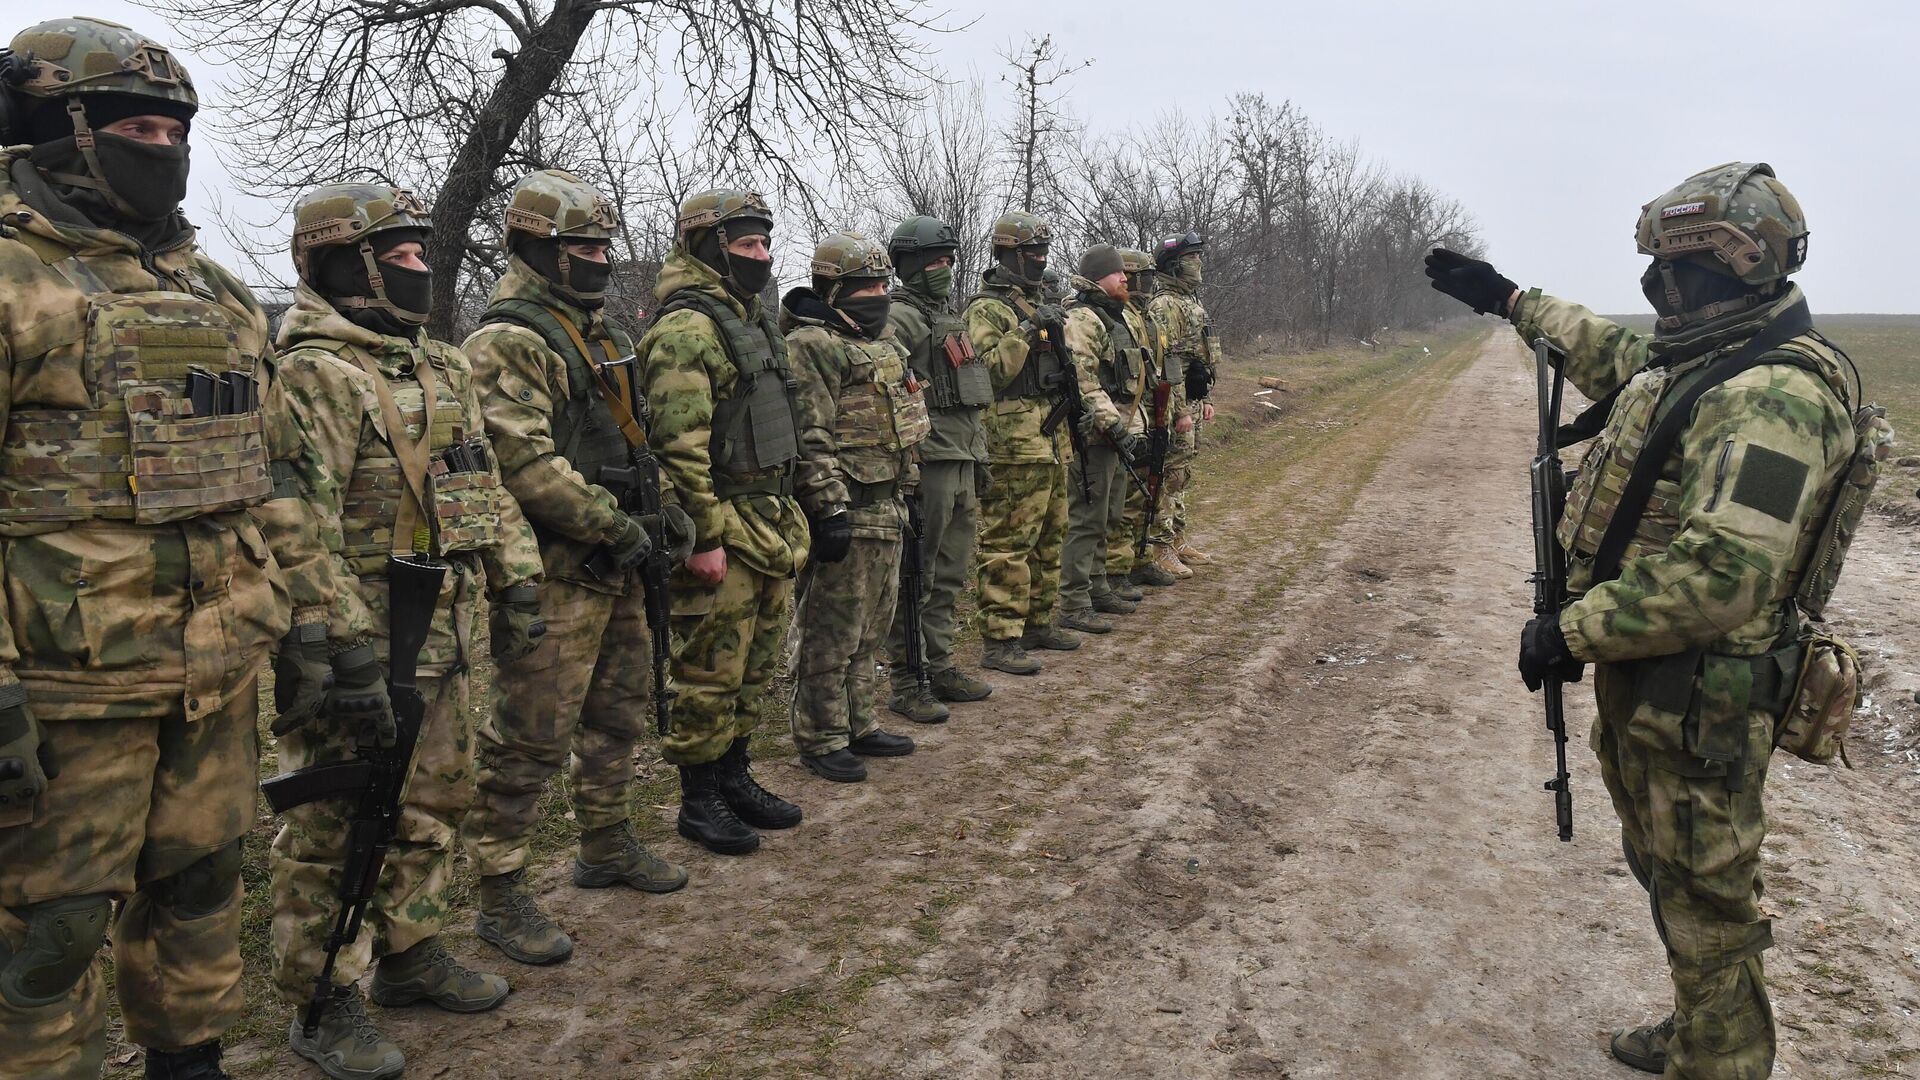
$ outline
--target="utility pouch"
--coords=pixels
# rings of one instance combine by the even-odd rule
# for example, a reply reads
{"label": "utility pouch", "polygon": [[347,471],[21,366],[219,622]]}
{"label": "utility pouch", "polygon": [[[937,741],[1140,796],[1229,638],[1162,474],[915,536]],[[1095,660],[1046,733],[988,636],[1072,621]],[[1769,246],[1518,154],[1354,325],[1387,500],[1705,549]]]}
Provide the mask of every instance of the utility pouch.
{"label": "utility pouch", "polygon": [[454,443],[433,460],[426,472],[441,555],[497,546],[500,534],[501,485],[493,469],[485,439],[475,437]]}
{"label": "utility pouch", "polygon": [[1752,658],[1707,654],[1700,660],[1697,694],[1686,714],[1683,730],[1684,747],[1695,757],[1703,761],[1728,764],[1730,778],[1744,773],[1744,761],[1748,753],[1748,716],[1753,690],[1754,670]]}
{"label": "utility pouch", "polygon": [[962,332],[951,332],[944,339],[942,350],[948,361],[958,407],[978,408],[991,403],[994,399],[990,376],[984,363],[979,361],[967,335]]}
{"label": "utility pouch", "polygon": [[1800,630],[1799,639],[1804,651],[1792,697],[1775,733],[1774,745],[1810,763],[1829,764],[1837,757],[1848,765],[1843,744],[1859,700],[1860,664],[1855,649],[1820,625],[1808,621]]}

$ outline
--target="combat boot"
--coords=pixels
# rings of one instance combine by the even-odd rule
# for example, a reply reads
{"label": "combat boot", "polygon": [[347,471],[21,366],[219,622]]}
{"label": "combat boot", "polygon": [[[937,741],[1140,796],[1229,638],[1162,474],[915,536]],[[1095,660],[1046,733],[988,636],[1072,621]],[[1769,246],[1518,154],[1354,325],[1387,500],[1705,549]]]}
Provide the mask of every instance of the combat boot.
{"label": "combat boot", "polygon": [[952,668],[948,668],[932,673],[930,680],[934,694],[939,700],[947,702],[972,702],[986,699],[993,690],[992,685]]}
{"label": "combat boot", "polygon": [[1172,545],[1176,556],[1185,564],[1194,565],[1207,565],[1214,561],[1208,554],[1189,543],[1184,530],[1174,536]]}
{"label": "combat boot", "polygon": [[145,1056],[145,1077],[149,1080],[230,1080],[220,1066],[221,1046],[217,1039],[182,1051],[167,1051],[148,1049]]}
{"label": "combat boot", "polygon": [[803,754],[800,759],[808,769],[824,779],[840,783],[856,783],[865,781],[868,776],[866,765],[848,749],[843,748],[824,754]]}
{"label": "combat boot", "polygon": [[1173,586],[1177,580],[1174,575],[1163,569],[1156,562],[1148,561],[1138,565],[1130,572],[1128,580],[1133,584],[1161,588]]}
{"label": "combat boot", "polygon": [[1190,579],[1194,572],[1180,560],[1171,544],[1155,544],[1153,548],[1153,565],[1176,580]]}
{"label": "combat boot", "polygon": [[495,1008],[506,998],[511,987],[502,976],[469,969],[457,961],[434,936],[417,943],[400,953],[381,958],[376,968],[369,996],[373,1002],[384,1007],[399,1007],[425,1000],[445,1010],[462,1013],[482,1012]]}
{"label": "combat boot", "polygon": [[1616,1059],[1637,1069],[1656,1074],[1665,1072],[1668,1057],[1667,1045],[1674,1032],[1674,1018],[1670,1015],[1658,1024],[1615,1031],[1609,1048]]}
{"label": "combat boot", "polygon": [[774,830],[795,827],[803,820],[803,811],[799,806],[763,788],[751,773],[748,737],[737,737],[718,763],[717,784],[722,797],[741,820],[753,828]]}
{"label": "combat boot", "polygon": [[1015,675],[1034,675],[1042,669],[1041,662],[1027,653],[1019,641],[1010,639],[1002,641],[988,640],[983,646],[982,667]]}
{"label": "combat boot", "polygon": [[1129,580],[1115,581],[1110,580],[1111,594],[1122,600],[1137,603],[1145,598],[1145,591],[1136,584],[1132,584]]}
{"label": "combat boot", "polygon": [[946,722],[950,716],[950,710],[938,700],[931,688],[923,691],[916,685],[890,695],[888,705],[890,710],[914,722],[924,724],[936,724]]}
{"label": "combat boot", "polygon": [[851,740],[848,749],[854,754],[865,757],[903,757],[912,754],[917,746],[910,737],[891,734],[877,728]]}
{"label": "combat boot", "polygon": [[1080,647],[1082,639],[1051,624],[1029,627],[1020,640],[1021,647],[1029,650],[1042,649],[1058,651],[1071,651]]}
{"label": "combat boot", "polygon": [[719,791],[717,773],[721,767],[718,761],[680,767],[682,799],[677,821],[677,830],[681,836],[698,844],[717,854],[742,855],[756,850],[761,841],[760,835],[742,822]]}
{"label": "combat boot", "polygon": [[[1062,629],[1091,634],[1103,635],[1113,631],[1115,624],[1110,620],[1098,614],[1092,608],[1063,610],[1057,617],[1056,626]],[[1033,644],[1027,647],[1050,647],[1040,644],[1040,638],[1036,636]],[[1028,643],[1023,638],[1023,645]]]}
{"label": "combat boot", "polygon": [[573,944],[569,936],[540,910],[524,883],[525,872],[523,868],[505,874],[480,877],[479,885],[479,911],[476,918],[476,935],[517,962],[533,965],[546,965],[564,961],[572,955]]}
{"label": "combat boot", "polygon": [[406,1060],[399,1048],[382,1034],[368,1016],[358,985],[333,988],[333,996],[312,1038],[304,1035],[299,1015],[292,1022],[289,1035],[290,1047],[298,1055],[314,1063],[329,1077],[339,1080],[384,1080],[401,1075]]}
{"label": "combat boot", "polygon": [[621,884],[649,893],[669,893],[684,887],[689,879],[685,868],[659,858],[647,850],[635,836],[630,822],[624,821],[612,826],[583,832],[573,872],[574,885],[583,888],[603,888]]}
{"label": "combat boot", "polygon": [[1092,595],[1092,607],[1095,612],[1107,614],[1132,614],[1138,610],[1138,602],[1120,598],[1116,590]]}

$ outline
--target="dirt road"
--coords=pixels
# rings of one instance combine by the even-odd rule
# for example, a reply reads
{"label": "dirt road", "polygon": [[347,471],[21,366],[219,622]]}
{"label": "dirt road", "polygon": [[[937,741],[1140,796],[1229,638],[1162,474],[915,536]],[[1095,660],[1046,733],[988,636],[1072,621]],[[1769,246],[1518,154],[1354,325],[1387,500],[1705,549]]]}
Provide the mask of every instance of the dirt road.
{"label": "dirt road", "polygon": [[[1508,334],[1381,378],[1237,443],[1218,463],[1195,516],[1218,563],[1124,620],[1124,632],[1048,658],[1041,677],[1013,680],[942,728],[915,730],[923,749],[856,787],[829,786],[783,760],[763,766],[769,784],[803,802],[809,820],[746,860],[690,856],[695,884],[666,898],[574,891],[558,866],[544,876],[579,945],[573,961],[556,969],[515,969],[516,993],[499,1012],[454,1021],[421,1009],[382,1015],[413,1061],[408,1076],[664,1076],[1628,1078],[1603,1050],[1608,1028],[1660,1015],[1669,997],[1661,954],[1585,746],[1590,701],[1571,691],[1576,842],[1556,843],[1543,782],[1552,766],[1537,707],[1511,672],[1513,645],[1529,604],[1525,469],[1531,438],[1531,376]],[[1776,824],[1768,852],[1780,947],[1769,957],[1784,1037],[1781,1077],[1919,1076],[1920,841],[1912,700],[1920,607],[1912,533],[1868,530],[1844,606],[1876,632],[1879,707],[1847,773],[1789,765],[1770,784]],[[278,1044],[239,1055],[276,1074],[296,1067]]]}

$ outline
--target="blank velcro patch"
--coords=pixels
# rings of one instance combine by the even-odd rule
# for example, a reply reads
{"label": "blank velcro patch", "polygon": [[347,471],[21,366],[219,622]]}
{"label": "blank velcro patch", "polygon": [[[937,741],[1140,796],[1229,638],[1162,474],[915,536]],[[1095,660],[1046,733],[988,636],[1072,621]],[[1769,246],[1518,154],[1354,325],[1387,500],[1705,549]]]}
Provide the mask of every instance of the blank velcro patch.
{"label": "blank velcro patch", "polygon": [[1732,495],[1732,501],[1752,508],[1784,522],[1791,522],[1797,509],[1810,467],[1796,459],[1760,446],[1748,446]]}

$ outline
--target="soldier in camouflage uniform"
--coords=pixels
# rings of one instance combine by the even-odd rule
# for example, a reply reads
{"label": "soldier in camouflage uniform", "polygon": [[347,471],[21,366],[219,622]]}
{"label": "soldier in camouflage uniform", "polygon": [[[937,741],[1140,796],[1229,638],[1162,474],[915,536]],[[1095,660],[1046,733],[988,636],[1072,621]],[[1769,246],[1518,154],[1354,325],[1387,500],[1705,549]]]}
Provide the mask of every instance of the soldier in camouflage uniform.
{"label": "soldier in camouflage uniform", "polygon": [[799,448],[793,397],[796,385],[782,337],[760,299],[771,278],[771,212],[759,194],[720,188],[691,196],[680,208],[677,240],[655,287],[660,306],[636,353],[642,388],[654,414],[648,439],[672,485],[674,502],[692,519],[695,550],[673,574],[673,676],[677,691],[663,757],[681,768],[680,834],[720,854],[745,854],[759,847],[759,829],[789,828],[801,822],[801,808],[761,788],[749,770],[748,739],[758,722],[761,697],[782,650],[795,577],[808,557],[809,525],[792,493]]}
{"label": "soldier in camouflage uniform", "polygon": [[811,287],[794,288],[783,299],[781,321],[799,390],[796,402],[802,450],[795,491],[815,528],[813,556],[801,588],[795,691],[790,724],[804,764],[815,774],[837,782],[860,782],[867,776],[862,757],[901,757],[914,751],[912,739],[881,731],[874,713],[875,657],[894,618],[907,499],[917,479],[913,453],[930,429],[922,389],[894,341],[888,320],[891,261],[879,244],[857,233],[843,232],[828,237],[815,248]]}
{"label": "soldier in camouflage uniform", "polygon": [[[621,223],[609,201],[590,185],[565,171],[546,170],[522,178],[513,191],[504,223],[510,254],[508,271],[495,286],[480,327],[462,346],[473,365],[488,429],[507,487],[535,528],[545,561],[542,613],[548,632],[537,651],[496,669],[492,715],[479,734],[477,798],[464,832],[480,881],[479,935],[521,963],[554,963],[571,955],[572,941],[537,906],[523,880],[545,783],[564,766],[569,767],[574,817],[582,836],[572,878],[582,888],[623,884],[649,892],[672,892],[687,883],[685,869],[655,858],[637,841],[628,816],[634,776],[633,751],[650,718],[651,647],[638,564],[649,553],[650,524],[625,512],[601,470],[628,466],[631,438],[644,447],[644,406],[636,410],[624,358],[633,353],[630,336],[601,310],[610,273],[609,246]],[[691,524],[676,507],[667,516],[675,539],[691,547]],[[618,414],[602,395],[610,386]]]}
{"label": "soldier in camouflage uniform", "polygon": [[[10,42],[21,82],[0,86],[8,126],[0,159],[0,570],[6,594],[0,629],[0,1076],[68,1080],[100,1076],[106,1043],[107,990],[97,952],[110,935],[125,1038],[146,1048],[147,1077],[221,1079],[219,1039],[241,1013],[241,838],[256,818],[258,669],[291,622],[285,583],[253,513],[299,509],[268,464],[271,421],[260,407],[267,329],[263,311],[240,281],[196,250],[193,229],[178,212],[188,174],[187,130],[198,103],[191,79],[167,50],[124,26],[71,17],[30,26]],[[190,368],[227,393],[196,408],[188,389]]]}
{"label": "soldier in camouflage uniform", "polygon": [[[463,968],[440,944],[456,827],[472,796],[472,744],[468,695],[472,633],[483,593],[492,595],[491,644],[496,660],[510,662],[531,652],[544,632],[538,599],[539,551],[488,450],[478,395],[464,355],[424,334],[432,280],[423,258],[430,231],[426,209],[409,192],[378,184],[336,184],[310,190],[295,203],[292,252],[300,284],[279,332],[274,391],[298,437],[293,476],[321,543],[310,564],[289,559],[299,643],[314,650],[310,665],[284,654],[276,667],[278,692],[289,702],[326,695],[317,711],[284,708],[278,725],[280,764],[289,770],[354,758],[359,740],[390,737],[394,721],[382,674],[390,626],[386,565],[394,554],[442,557],[451,567],[418,662],[418,686],[426,705],[401,817],[361,933],[338,957],[333,1003],[311,1039],[292,1021],[291,1047],[337,1080],[370,1080],[399,1074],[405,1057],[368,1019],[356,980],[377,957],[370,998],[389,1007],[425,1000],[457,1013],[491,1009],[509,993],[506,979]],[[337,913],[351,805],[326,799],[288,811],[272,847],[274,983],[283,1000],[298,1007],[309,999]]]}
{"label": "soldier in camouflage uniform", "polygon": [[1105,615],[1132,613],[1137,605],[1114,594],[1107,578],[1108,534],[1124,526],[1127,491],[1133,486],[1129,471],[1146,447],[1135,426],[1146,373],[1145,326],[1127,303],[1128,287],[1124,261],[1118,248],[1102,243],[1084,251],[1074,285],[1078,292],[1067,308],[1066,347],[1078,374],[1085,455],[1075,457],[1068,473],[1069,523],[1064,552],[1058,624],[1066,629],[1104,635],[1115,627]]}
{"label": "soldier in camouflage uniform", "polygon": [[1184,491],[1191,482],[1198,424],[1213,417],[1213,405],[1206,400],[1215,377],[1220,353],[1210,317],[1196,295],[1203,281],[1203,240],[1196,232],[1164,240],[1153,252],[1158,276],[1148,311],[1166,338],[1165,375],[1174,384],[1176,421],[1163,491],[1164,504],[1151,541],[1153,570],[1142,570],[1136,578],[1147,585],[1171,584],[1166,578],[1185,579],[1193,576],[1190,566],[1207,564],[1211,559],[1187,541],[1188,518]]}
{"label": "soldier in camouflage uniform", "polygon": [[897,344],[924,388],[932,428],[919,450],[920,541],[926,582],[919,629],[931,691],[923,695],[907,657],[908,605],[899,603],[890,635],[891,710],[919,723],[936,723],[949,718],[945,702],[968,702],[986,699],[993,687],[953,666],[954,607],[972,569],[978,499],[988,480],[987,447],[981,412],[993,399],[991,380],[949,304],[958,240],[950,226],[933,217],[908,218],[895,231],[887,247],[900,283],[893,292],[888,318]]}
{"label": "soldier in camouflage uniform", "polygon": [[1068,432],[1057,428],[1050,436],[1040,428],[1061,388],[1064,343],[1043,339],[1040,326],[1063,323],[1065,314],[1039,292],[1051,241],[1051,229],[1033,214],[1012,210],[997,220],[990,239],[996,263],[983,274],[982,291],[969,301],[962,314],[974,353],[988,365],[996,398],[984,418],[993,481],[980,502],[977,562],[979,622],[983,639],[983,667],[1018,675],[1034,675],[1042,665],[1027,650],[1078,648],[1080,638],[1053,625],[1067,517]]}
{"label": "soldier in camouflage uniform", "polygon": [[[1156,274],[1151,255],[1138,249],[1120,248],[1127,279],[1128,297],[1125,306],[1127,322],[1145,353],[1141,398],[1127,416],[1129,431],[1146,439],[1149,433],[1152,389],[1161,378],[1166,342],[1157,322],[1146,313]],[[1114,596],[1123,601],[1137,602],[1143,598],[1143,590],[1131,580],[1133,572],[1141,566],[1151,566],[1150,558],[1136,558],[1145,521],[1146,497],[1138,485],[1128,480],[1122,515],[1114,522],[1107,535],[1106,568],[1107,583]],[[1148,461],[1144,455],[1136,467],[1142,479],[1147,479]]]}
{"label": "soldier in camouflage uniform", "polygon": [[[1799,205],[1765,164],[1732,163],[1702,172],[1645,206],[1638,227],[1638,249],[1653,259],[1641,284],[1660,317],[1649,337],[1534,289],[1523,292],[1485,262],[1437,249],[1428,260],[1435,287],[1481,311],[1505,315],[1527,341],[1543,337],[1565,350],[1564,373],[1589,398],[1612,401],[1604,429],[1586,452],[1559,525],[1574,601],[1555,618],[1534,619],[1523,634],[1520,667],[1532,689],[1548,675],[1577,679],[1584,664],[1594,663],[1598,715],[1590,735],[1618,815],[1627,863],[1651,896],[1655,924],[1666,946],[1675,996],[1674,1012],[1660,1023],[1615,1034],[1611,1050],[1621,1061],[1674,1079],[1753,1080],[1771,1073],[1776,1037],[1760,956],[1772,941],[1762,908],[1763,791],[1775,733],[1800,666],[1795,597],[1856,441],[1839,354],[1812,328],[1800,287],[1786,280],[1804,261],[1807,230]],[[1762,334],[1755,366],[1704,391],[1619,556],[1616,576],[1595,562],[1638,452],[1669,401]]]}

